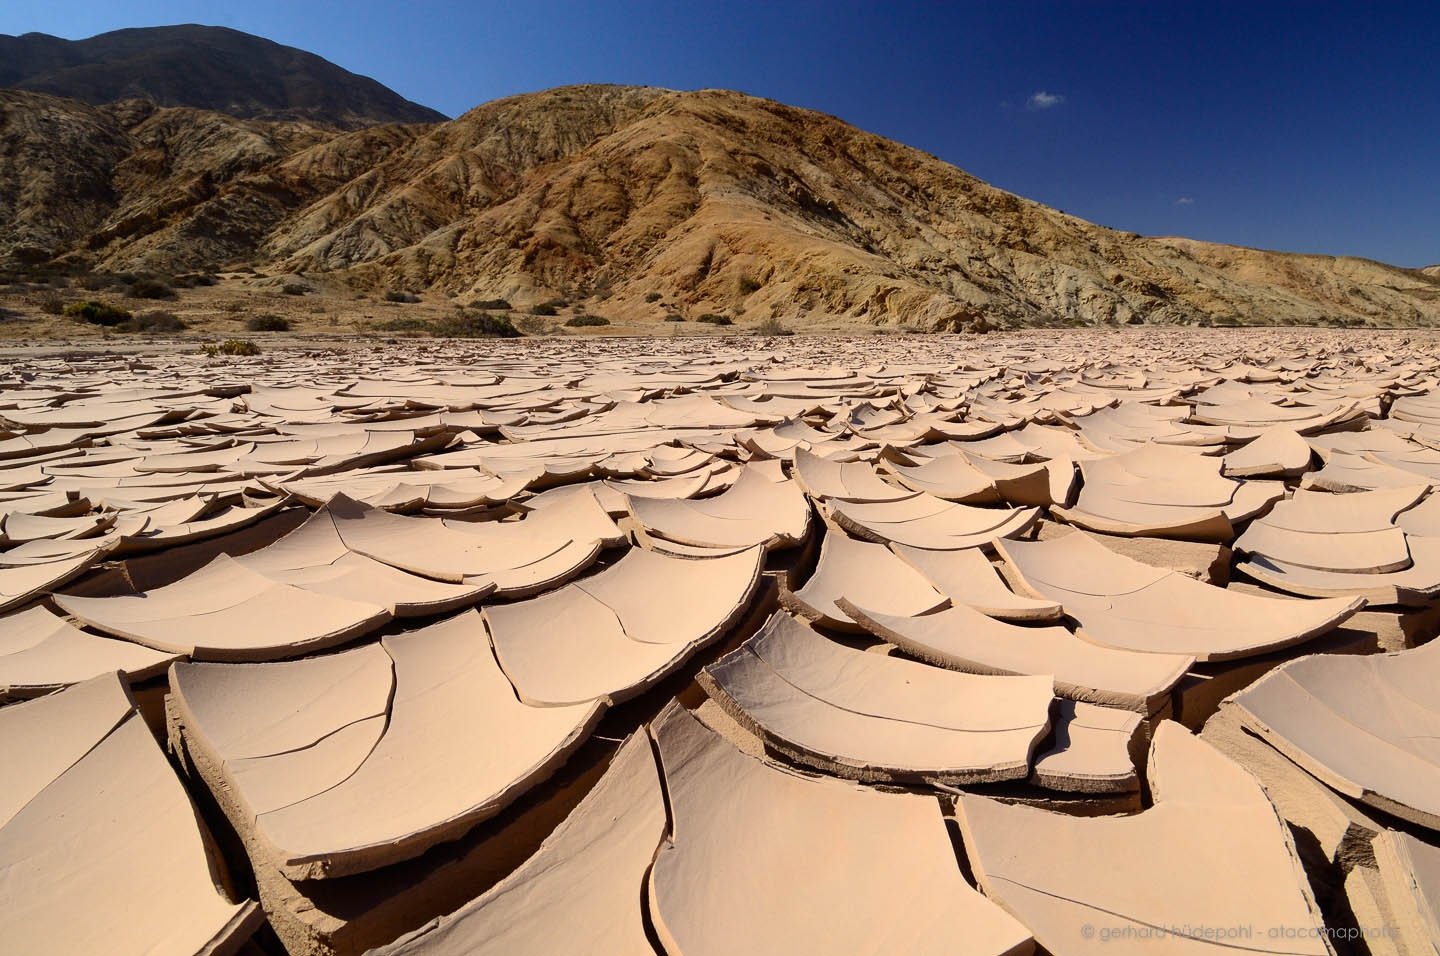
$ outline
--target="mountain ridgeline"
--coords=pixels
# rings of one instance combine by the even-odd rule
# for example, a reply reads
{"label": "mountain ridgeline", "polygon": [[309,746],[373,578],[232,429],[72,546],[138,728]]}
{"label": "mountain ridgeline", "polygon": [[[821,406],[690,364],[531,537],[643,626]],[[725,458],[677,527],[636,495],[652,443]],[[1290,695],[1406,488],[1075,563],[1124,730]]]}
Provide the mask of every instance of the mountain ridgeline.
{"label": "mountain ridgeline", "polygon": [[129,99],[144,99],[161,106],[186,106],[257,119],[298,119],[350,128],[380,124],[444,121],[443,114],[407,100],[372,79],[349,72],[313,54],[232,29],[195,25],[122,29],[75,42],[39,33],[0,37],[0,86],[50,94],[98,105]]}
{"label": "mountain ridgeline", "polygon": [[105,271],[194,272],[247,264],[272,273],[302,273],[365,289],[435,290],[527,306],[562,297],[632,320],[664,321],[661,303],[749,320],[778,317],[799,328],[904,327],[922,329],[1039,324],[1243,323],[1440,326],[1440,270],[1409,270],[1355,258],[1280,253],[1110,230],[997,189],[930,155],[857,129],[830,116],[732,92],[604,86],[568,87],[493,101],[450,121],[350,99],[345,106],[273,95],[279,66],[267,66],[252,95],[224,93],[174,106],[152,89],[58,82],[78,69],[57,50],[29,55],[20,87],[0,93],[0,259]]}

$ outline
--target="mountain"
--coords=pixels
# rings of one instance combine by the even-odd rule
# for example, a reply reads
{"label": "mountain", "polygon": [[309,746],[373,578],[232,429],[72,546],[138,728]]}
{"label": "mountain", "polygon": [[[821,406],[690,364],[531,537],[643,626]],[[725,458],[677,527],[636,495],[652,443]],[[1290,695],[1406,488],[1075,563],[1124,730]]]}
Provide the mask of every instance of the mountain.
{"label": "mountain", "polygon": [[732,92],[585,85],[489,102],[450,122],[341,131],[306,122],[275,122],[131,103],[96,107],[34,93],[0,91],[0,222],[0,256],[107,270],[195,271],[248,262],[267,271],[321,276],[362,289],[436,290],[527,306],[561,296],[607,316],[660,322],[667,311],[728,313],[748,322],[775,316],[802,328],[953,327],[970,324],[1285,323],[1440,325],[1440,277],[1357,258],[1289,254],[1114,231],[1004,192],[930,155],[856,129],[835,118]]}
{"label": "mountain", "polygon": [[0,34],[0,86],[52,94],[96,105],[131,99],[145,99],[162,106],[181,106],[216,111],[243,118],[305,120],[350,129],[386,123],[428,123],[446,120],[443,114],[406,100],[374,80],[348,72],[318,56],[232,29],[195,25],[118,30],[75,42],[35,32],[16,37]]}

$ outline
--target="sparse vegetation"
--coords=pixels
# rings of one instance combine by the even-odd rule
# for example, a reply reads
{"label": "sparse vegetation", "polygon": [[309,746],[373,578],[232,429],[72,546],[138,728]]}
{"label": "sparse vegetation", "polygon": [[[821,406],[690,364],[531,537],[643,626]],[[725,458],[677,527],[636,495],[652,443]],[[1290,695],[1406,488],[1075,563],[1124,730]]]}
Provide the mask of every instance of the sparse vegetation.
{"label": "sparse vegetation", "polygon": [[420,302],[420,298],[415,294],[403,291],[395,290],[390,290],[384,293],[384,301],[392,303],[411,304]]}
{"label": "sparse vegetation", "polygon": [[128,293],[132,298],[155,299],[174,299],[177,294],[173,287],[168,283],[153,277],[139,277],[130,283]]}
{"label": "sparse vegetation", "polygon": [[558,313],[558,308],[552,301],[531,306],[530,313],[537,316],[556,316]]}
{"label": "sparse vegetation", "polygon": [[208,357],[230,356],[247,357],[261,354],[261,349],[252,341],[232,338],[217,344],[207,344],[201,347],[201,352]]}
{"label": "sparse vegetation", "polygon": [[153,310],[148,312],[137,314],[117,327],[119,331],[130,333],[153,334],[174,333],[184,331],[187,327],[186,323],[173,313],[165,310]]}
{"label": "sparse vegetation", "polygon": [[513,308],[508,301],[503,299],[491,299],[487,300],[482,300],[471,303],[469,307],[475,309],[485,311],[509,311]]}
{"label": "sparse vegetation", "polygon": [[282,292],[287,295],[294,296],[303,296],[308,294],[312,289],[306,284],[295,282],[285,283],[282,287]]}
{"label": "sparse vegetation", "polygon": [[39,310],[43,313],[51,315],[63,315],[66,307],[64,299],[58,294],[54,293],[50,293],[40,297],[37,303]]}
{"label": "sparse vegetation", "polygon": [[292,327],[290,321],[285,317],[274,314],[265,314],[250,318],[246,323],[246,330],[253,332],[290,332]]}
{"label": "sparse vegetation", "polygon": [[754,327],[757,334],[769,336],[789,336],[794,334],[793,330],[789,329],[777,318],[772,316],[761,321]]}
{"label": "sparse vegetation", "polygon": [[432,334],[441,337],[468,338],[481,338],[498,337],[507,338],[520,337],[521,333],[515,327],[508,316],[500,316],[482,313],[480,314],[458,314],[439,319],[432,323]]}
{"label": "sparse vegetation", "polygon": [[762,283],[754,278],[749,276],[745,276],[740,278],[738,285],[739,290],[741,294],[747,296],[757,291],[762,287]]}
{"label": "sparse vegetation", "polygon": [[683,315],[676,313],[670,313],[665,316],[664,321],[667,322],[684,322],[686,321]]}
{"label": "sparse vegetation", "polygon": [[565,321],[564,325],[571,328],[609,326],[611,321],[601,316],[586,314],[582,313],[574,316]]}
{"label": "sparse vegetation", "polygon": [[380,331],[410,333],[433,333],[433,323],[417,317],[400,317],[376,323],[373,328]]}
{"label": "sparse vegetation", "polygon": [[529,315],[513,317],[514,325],[524,336],[548,335],[555,334],[557,330],[556,324],[541,316]]}
{"label": "sparse vegetation", "polygon": [[131,319],[132,315],[128,310],[97,300],[83,300],[64,307],[63,315],[87,323],[104,327],[115,327]]}
{"label": "sparse vegetation", "polygon": [[706,313],[699,316],[696,321],[700,323],[709,324],[719,326],[729,326],[733,325],[733,320],[728,316],[720,314],[710,313]]}
{"label": "sparse vegetation", "polygon": [[652,291],[646,294],[644,298],[646,303],[654,303],[660,301],[663,297],[662,293]]}

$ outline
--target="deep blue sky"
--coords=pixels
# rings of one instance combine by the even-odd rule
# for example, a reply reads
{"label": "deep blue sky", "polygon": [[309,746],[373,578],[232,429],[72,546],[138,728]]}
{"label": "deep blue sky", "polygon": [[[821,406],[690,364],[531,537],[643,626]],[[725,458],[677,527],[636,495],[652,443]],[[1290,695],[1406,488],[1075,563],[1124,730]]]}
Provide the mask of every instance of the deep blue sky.
{"label": "deep blue sky", "polygon": [[635,83],[686,89],[722,86],[832,113],[858,126],[927,150],[1001,187],[1114,228],[1279,249],[1360,255],[1411,267],[1440,262],[1440,4],[1211,2],[939,3],[870,2],[642,2],[391,0],[5,0],[0,5],[0,33],[44,32],[77,39],[120,27],[195,22],[229,26],[314,52],[452,116],[501,95],[581,82]]}

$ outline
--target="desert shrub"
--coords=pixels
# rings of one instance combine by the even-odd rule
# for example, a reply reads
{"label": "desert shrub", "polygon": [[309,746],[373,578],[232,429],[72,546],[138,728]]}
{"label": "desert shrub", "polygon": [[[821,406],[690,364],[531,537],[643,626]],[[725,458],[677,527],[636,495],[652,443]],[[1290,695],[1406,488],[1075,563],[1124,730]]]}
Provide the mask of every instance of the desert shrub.
{"label": "desert shrub", "polygon": [[676,313],[670,313],[665,316],[664,321],[667,322],[682,322],[686,321],[683,315]]}
{"label": "desert shrub", "polygon": [[190,288],[201,286],[213,286],[217,284],[217,277],[207,273],[193,273],[177,276],[172,283],[177,287]]}
{"label": "desert shrub", "polygon": [[795,333],[785,326],[779,319],[772,316],[761,321],[755,326],[755,330],[759,335],[780,336],[788,336]]}
{"label": "desert shrub", "polygon": [[514,325],[525,336],[544,335],[550,335],[556,333],[556,324],[541,316],[527,315],[514,317]]}
{"label": "desert shrub", "polygon": [[390,290],[384,293],[384,300],[393,303],[402,303],[409,304],[418,303],[420,300],[418,296],[411,293],[397,290]]}
{"label": "desert shrub", "polygon": [[471,308],[484,311],[510,311],[512,307],[508,301],[503,299],[491,299],[477,301],[470,304]]}
{"label": "desert shrub", "polygon": [[762,283],[752,277],[744,276],[739,279],[738,284],[739,291],[743,295],[748,295],[757,291],[762,287]]}
{"label": "desert shrub", "polygon": [[506,338],[520,337],[521,333],[507,316],[483,314],[458,314],[444,317],[433,322],[431,328],[432,334],[442,337],[471,338],[499,337]]}
{"label": "desert shrub", "polygon": [[1145,325],[1143,317],[1135,315],[1127,319],[1127,324],[1133,326]]}
{"label": "desert shrub", "polygon": [[729,326],[733,325],[733,321],[729,316],[712,313],[706,313],[699,316],[696,321],[700,323],[709,324],[719,326]]}
{"label": "desert shrub", "polygon": [[154,310],[138,314],[117,327],[122,332],[151,334],[180,332],[187,328],[186,323],[173,313],[163,310]]}
{"label": "desert shrub", "polygon": [[246,323],[246,330],[254,332],[291,332],[291,323],[283,316],[272,314],[265,314],[250,318]]}
{"label": "desert shrub", "polygon": [[51,315],[63,315],[67,304],[59,294],[51,293],[40,297],[37,304],[41,312]]}
{"label": "desert shrub", "polygon": [[81,288],[88,291],[98,291],[106,288],[111,285],[111,281],[110,277],[102,273],[91,273],[80,277],[77,281],[77,285]]}
{"label": "desert shrub", "polygon": [[573,328],[580,327],[593,327],[606,326],[610,325],[610,321],[606,318],[600,316],[585,314],[578,314],[565,321],[564,326]]}
{"label": "desert shrub", "polygon": [[652,291],[646,294],[644,298],[646,303],[654,303],[663,298],[661,293]]}
{"label": "desert shrub", "polygon": [[558,313],[558,307],[552,303],[547,302],[538,304],[531,307],[530,314],[538,316],[556,316]]}
{"label": "desert shrub", "polygon": [[289,282],[282,285],[281,290],[285,295],[296,296],[303,296],[309,294],[312,290],[308,285],[296,282]]}
{"label": "desert shrub", "polygon": [[434,332],[434,326],[430,321],[416,317],[401,317],[377,322],[371,327],[379,331],[394,332]]}
{"label": "desert shrub", "polygon": [[98,300],[84,300],[67,305],[62,312],[65,316],[91,324],[108,327],[117,326],[131,319],[132,315],[129,311]]}
{"label": "desert shrub", "polygon": [[138,277],[129,285],[129,295],[134,298],[153,299],[174,299],[177,294],[173,287],[165,281],[151,277]]}
{"label": "desert shrub", "polygon": [[201,352],[209,357],[228,356],[255,356],[261,354],[261,349],[252,341],[232,338],[218,344],[209,344],[202,346]]}

